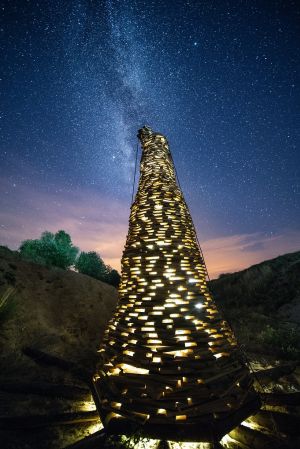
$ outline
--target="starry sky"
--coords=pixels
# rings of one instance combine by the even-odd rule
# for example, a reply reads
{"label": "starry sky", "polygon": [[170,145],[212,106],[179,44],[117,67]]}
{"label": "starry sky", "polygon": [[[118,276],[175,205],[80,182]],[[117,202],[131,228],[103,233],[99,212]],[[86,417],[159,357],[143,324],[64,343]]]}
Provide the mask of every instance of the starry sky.
{"label": "starry sky", "polygon": [[182,189],[193,218],[211,277],[216,277],[221,273],[238,270],[263,260],[300,249],[300,210],[299,197],[300,167],[299,138],[299,74],[300,6],[297,1],[215,0],[188,1],[180,0],[24,0],[4,1],[1,56],[2,66],[0,173],[0,243],[16,249],[23,239],[38,237],[42,231],[64,229],[71,234],[74,243],[83,250],[97,250],[105,261],[118,269],[127,231],[132,191],[138,128],[146,124],[165,135],[168,139]]}

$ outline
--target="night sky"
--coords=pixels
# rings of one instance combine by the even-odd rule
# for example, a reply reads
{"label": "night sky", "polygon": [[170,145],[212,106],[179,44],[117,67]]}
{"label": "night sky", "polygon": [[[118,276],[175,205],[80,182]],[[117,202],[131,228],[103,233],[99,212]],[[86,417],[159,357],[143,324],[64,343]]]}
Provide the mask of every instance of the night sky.
{"label": "night sky", "polygon": [[0,243],[16,249],[22,240],[39,236],[42,231],[64,229],[71,234],[74,243],[83,250],[98,250],[105,261],[118,269],[128,226],[138,128],[146,124],[167,136],[183,192],[191,212],[211,275],[237,270],[268,258],[300,249],[299,181],[300,177],[299,130],[299,72],[300,6],[297,1],[213,0],[192,1],[166,0],[123,0],[101,1],[25,0],[4,2],[4,23],[2,27],[2,122],[0,156]]}

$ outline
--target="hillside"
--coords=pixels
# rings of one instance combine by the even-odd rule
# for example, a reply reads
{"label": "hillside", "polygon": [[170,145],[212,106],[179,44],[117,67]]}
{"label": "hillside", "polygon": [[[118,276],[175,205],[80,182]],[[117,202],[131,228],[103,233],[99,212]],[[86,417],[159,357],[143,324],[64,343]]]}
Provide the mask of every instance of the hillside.
{"label": "hillside", "polygon": [[[113,311],[117,298],[117,292],[115,288],[85,275],[71,271],[66,271],[35,264],[20,259],[17,253],[0,249],[0,291],[3,295],[9,286],[14,288],[15,292],[11,301],[11,311],[7,312],[7,316],[1,324],[1,336],[2,344],[1,353],[4,358],[8,372],[17,361],[15,352],[22,346],[33,345],[62,357],[81,363],[89,363],[93,360],[105,326]],[[1,370],[0,377],[6,374]]]}
{"label": "hillside", "polygon": [[[60,269],[49,269],[44,266],[21,260],[18,253],[0,247],[0,304],[9,289],[14,288],[14,293],[0,310],[0,344],[1,358],[0,381],[0,397],[1,401],[0,416],[16,416],[71,412],[95,408],[89,393],[84,393],[83,385],[67,373],[54,367],[41,366],[22,353],[22,349],[29,346],[80,365],[93,374],[96,361],[98,347],[108,320],[111,316],[117,300],[117,290],[113,287],[85,275]],[[61,440],[65,444],[77,439],[77,434],[82,437],[89,428],[88,423],[83,426],[78,424],[68,429],[67,437],[60,428],[52,428],[48,437],[41,431],[26,434],[0,433],[1,447],[8,449],[62,447]],[[65,398],[66,394],[53,396],[48,391],[45,398],[34,394],[29,395],[1,392],[2,386],[8,383],[29,386],[38,384],[41,389],[48,389],[48,385],[68,385],[76,394],[76,401]],[[43,446],[39,443],[43,438]]]}
{"label": "hillside", "polygon": [[251,353],[262,354],[271,354],[276,357],[287,359],[297,359],[300,355],[300,251],[284,255],[253,266],[245,270],[236,273],[221,275],[219,279],[210,282],[210,288],[219,307],[234,329],[241,344],[245,345],[245,349]]}

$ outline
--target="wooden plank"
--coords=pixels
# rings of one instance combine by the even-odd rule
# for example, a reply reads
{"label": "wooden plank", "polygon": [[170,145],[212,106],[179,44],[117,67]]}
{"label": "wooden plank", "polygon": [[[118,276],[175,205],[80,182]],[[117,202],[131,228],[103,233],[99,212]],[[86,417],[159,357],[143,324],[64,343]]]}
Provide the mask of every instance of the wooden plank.
{"label": "wooden plank", "polygon": [[74,363],[60,358],[44,352],[38,349],[31,347],[22,347],[22,352],[29,357],[39,364],[55,366],[63,370],[72,373],[76,377],[88,383],[92,377],[93,373],[89,372],[84,368]]}
{"label": "wooden plank", "polygon": [[15,394],[32,394],[51,397],[71,399],[73,400],[86,398],[90,394],[90,390],[87,388],[81,387],[74,385],[57,384],[53,384],[42,382],[23,382],[20,381],[16,382],[0,382],[0,390],[8,393]]}
{"label": "wooden plank", "polygon": [[[100,430],[79,441],[65,447],[64,449],[98,449],[103,448],[108,438],[107,434],[102,430]],[[118,447],[122,448],[122,444],[120,440],[120,443]]]}
{"label": "wooden plank", "polygon": [[258,379],[259,380],[264,383],[269,383],[273,381],[273,380],[277,380],[286,375],[288,375],[292,373],[296,368],[298,363],[294,362],[296,363],[285,364],[287,365],[281,365],[273,368],[257,371],[253,373],[253,377]]}
{"label": "wooden plank", "polygon": [[283,433],[287,435],[292,436],[300,435],[300,416],[296,416],[296,415],[266,410],[261,410],[250,419],[259,425],[268,429],[273,432]]}
{"label": "wooden plank", "polygon": [[260,396],[264,404],[276,406],[300,406],[300,392],[295,392],[297,393],[260,393]]}
{"label": "wooden plank", "polygon": [[295,449],[295,446],[291,446],[280,437],[277,438],[263,433],[245,426],[239,426],[229,433],[229,436],[239,442],[246,445],[250,448],[261,449]]}
{"label": "wooden plank", "polygon": [[9,417],[0,417],[0,430],[10,430],[25,429],[34,428],[66,425],[89,422],[99,421],[99,415],[97,411],[93,411],[79,412],[58,414],[40,415],[32,415]]}

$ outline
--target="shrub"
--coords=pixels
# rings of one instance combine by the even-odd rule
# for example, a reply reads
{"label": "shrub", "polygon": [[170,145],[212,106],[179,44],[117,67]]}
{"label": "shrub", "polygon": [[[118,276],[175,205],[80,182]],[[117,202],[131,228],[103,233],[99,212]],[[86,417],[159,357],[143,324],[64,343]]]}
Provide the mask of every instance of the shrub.
{"label": "shrub", "polygon": [[27,240],[22,243],[19,249],[21,257],[36,263],[43,264],[49,266],[54,266],[66,269],[73,265],[74,265],[77,254],[79,250],[72,244],[71,237],[65,231],[61,230],[56,233],[56,234],[46,231],[42,234],[40,239],[31,240]]}
{"label": "shrub", "polygon": [[92,251],[90,252],[81,252],[75,264],[75,267],[80,273],[85,274],[100,280],[106,275],[106,267],[103,261],[100,256],[97,252]]}
{"label": "shrub", "polygon": [[278,324],[280,325],[276,328],[268,324],[261,334],[261,338],[263,342],[273,347],[280,352],[283,357],[288,357],[296,359],[300,357],[300,349],[299,345],[300,339],[300,332],[295,326],[291,325],[286,326]]}
{"label": "shrub", "polygon": [[119,286],[121,277],[117,270],[113,269],[108,265],[106,266],[107,272],[105,282],[117,288]]}
{"label": "shrub", "polygon": [[116,269],[112,269],[109,265],[105,265],[105,264],[98,253],[91,251],[93,252],[81,252],[75,264],[75,267],[80,273],[85,274],[114,286],[118,287],[120,280],[120,276]]}

